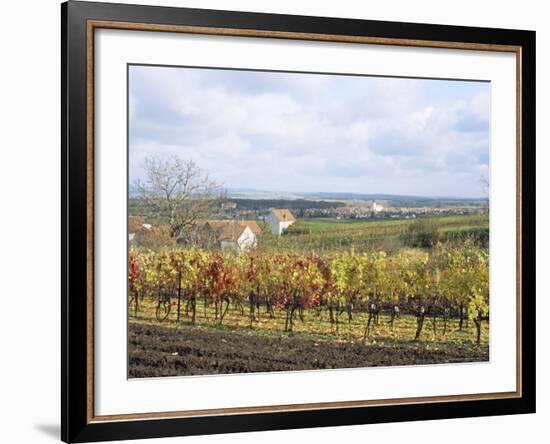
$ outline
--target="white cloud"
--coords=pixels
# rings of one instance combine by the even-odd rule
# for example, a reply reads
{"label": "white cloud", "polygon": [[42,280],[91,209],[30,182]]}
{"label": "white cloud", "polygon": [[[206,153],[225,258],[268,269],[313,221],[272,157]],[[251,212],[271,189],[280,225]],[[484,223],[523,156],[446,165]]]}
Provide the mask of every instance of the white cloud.
{"label": "white cloud", "polygon": [[225,186],[296,191],[327,191],[373,193],[480,195],[479,176],[488,170],[490,94],[488,84],[467,82],[252,72],[172,68],[132,67],[130,81],[130,166],[132,179],[143,175],[140,166],[146,156],[154,154],[174,154],[191,159]]}

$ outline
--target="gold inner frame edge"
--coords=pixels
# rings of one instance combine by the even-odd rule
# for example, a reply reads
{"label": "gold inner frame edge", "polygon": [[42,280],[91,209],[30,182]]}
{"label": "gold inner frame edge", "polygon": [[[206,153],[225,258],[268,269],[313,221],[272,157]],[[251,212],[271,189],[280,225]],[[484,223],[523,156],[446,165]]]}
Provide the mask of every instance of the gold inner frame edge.
{"label": "gold inner frame edge", "polygon": [[[522,216],[521,210],[522,194],[521,184],[522,174],[522,130],[521,126],[522,116],[521,100],[522,96],[521,60],[522,46],[478,43],[371,37],[245,29],[139,23],[117,21],[87,20],[87,86],[87,149],[87,287],[87,423],[115,421],[233,415],[332,409],[337,408],[352,408],[411,404],[518,398],[522,396],[521,302],[522,298],[521,283],[521,267],[522,245],[521,238]],[[451,49],[514,53],[516,57],[516,391],[491,393],[442,396],[410,397],[390,399],[296,404],[247,407],[239,407],[163,412],[151,412],[95,416],[94,411],[94,233],[94,43],[95,29],[108,29],[157,32],[167,32],[244,37],[267,38],[329,42]]]}

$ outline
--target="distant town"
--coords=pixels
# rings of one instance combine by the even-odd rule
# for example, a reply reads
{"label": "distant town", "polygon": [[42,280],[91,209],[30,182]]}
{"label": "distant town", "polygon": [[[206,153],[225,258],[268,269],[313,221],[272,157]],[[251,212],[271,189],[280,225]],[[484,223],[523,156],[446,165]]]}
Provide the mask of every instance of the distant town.
{"label": "distant town", "polygon": [[[444,198],[376,195],[377,199],[370,195],[341,194],[320,196],[292,195],[264,195],[260,197],[254,193],[246,194],[241,192],[235,197],[227,195],[214,207],[208,219],[197,220],[186,230],[192,232],[192,244],[200,245],[208,248],[232,248],[243,251],[256,247],[260,238],[267,235],[277,238],[286,233],[295,222],[300,221],[299,228],[292,229],[293,235],[300,235],[305,227],[310,230],[308,221],[325,221],[331,224],[390,220],[413,220],[426,217],[439,218],[449,216],[463,216],[482,215],[488,213],[488,200],[480,198]],[[166,243],[173,235],[168,232],[169,228],[167,217],[148,205],[142,197],[130,197],[129,206],[129,228],[128,233],[130,243],[155,248]]]}
{"label": "distant town", "polygon": [[[434,205],[406,206],[389,201],[368,200],[364,201],[351,200],[342,202],[332,201],[283,201],[279,203],[285,203],[287,207],[292,209],[299,218],[331,218],[339,220],[344,219],[358,219],[415,218],[419,216],[433,216],[456,215],[479,214],[487,211],[487,205],[480,200],[464,201],[461,205],[456,203],[452,206],[442,206],[440,201],[434,201]],[[262,220],[267,217],[271,208],[264,207],[261,203],[256,203],[256,208],[250,208],[250,203],[246,200],[243,206],[239,205],[239,199],[223,203],[221,210],[228,219],[255,219]]]}

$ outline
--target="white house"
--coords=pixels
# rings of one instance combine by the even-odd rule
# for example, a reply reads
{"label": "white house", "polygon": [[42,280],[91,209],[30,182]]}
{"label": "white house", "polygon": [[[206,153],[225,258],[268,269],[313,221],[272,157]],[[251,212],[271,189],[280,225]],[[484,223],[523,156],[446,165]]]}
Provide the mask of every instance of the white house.
{"label": "white house", "polygon": [[375,201],[373,201],[372,206],[372,210],[375,212],[379,212],[384,210],[384,206],[383,205],[378,203]]}
{"label": "white house", "polygon": [[270,228],[273,234],[280,235],[291,225],[295,222],[295,219],[291,212],[287,209],[272,209],[266,219],[266,222]]}
{"label": "white house", "polygon": [[257,237],[261,231],[256,221],[211,220],[206,222],[212,229],[216,231],[219,242],[222,249],[229,248],[233,248],[242,251],[247,251],[256,246],[257,244]]}

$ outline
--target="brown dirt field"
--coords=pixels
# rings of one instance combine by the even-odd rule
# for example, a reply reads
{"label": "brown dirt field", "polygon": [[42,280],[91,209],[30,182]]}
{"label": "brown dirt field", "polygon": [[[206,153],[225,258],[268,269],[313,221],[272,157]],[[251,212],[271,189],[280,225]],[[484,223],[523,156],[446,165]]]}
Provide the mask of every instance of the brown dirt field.
{"label": "brown dirt field", "polygon": [[276,337],[246,334],[196,326],[182,325],[177,329],[155,325],[129,323],[129,378],[266,372],[367,367],[489,361],[488,347],[463,344],[445,349],[435,349],[425,342],[398,342],[388,345],[383,345],[317,340],[302,337],[298,335],[283,335]]}

